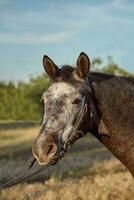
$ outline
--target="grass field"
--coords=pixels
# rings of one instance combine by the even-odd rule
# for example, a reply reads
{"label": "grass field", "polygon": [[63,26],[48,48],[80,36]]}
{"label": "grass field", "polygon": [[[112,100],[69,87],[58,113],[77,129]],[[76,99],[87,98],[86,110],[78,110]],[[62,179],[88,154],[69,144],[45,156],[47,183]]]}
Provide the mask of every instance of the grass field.
{"label": "grass field", "polygon": [[[85,137],[74,144],[72,148],[66,155],[57,165],[50,168],[46,170],[27,183],[20,184],[9,189],[5,191],[0,191],[0,200],[69,200],[110,200],[114,199],[123,200],[134,200],[134,188],[133,181],[131,176],[122,164],[116,159],[95,139],[89,136]],[[0,130],[0,184],[12,178],[21,172],[27,164],[27,160],[30,158],[31,152],[31,146],[35,138],[38,133],[39,127],[32,128],[18,128],[14,129]]]}

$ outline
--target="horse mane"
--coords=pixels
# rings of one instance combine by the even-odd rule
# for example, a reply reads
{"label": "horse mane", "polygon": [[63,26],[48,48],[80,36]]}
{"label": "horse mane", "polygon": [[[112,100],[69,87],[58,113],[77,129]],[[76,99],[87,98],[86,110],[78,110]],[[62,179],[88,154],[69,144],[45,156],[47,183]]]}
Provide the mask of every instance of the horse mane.
{"label": "horse mane", "polygon": [[134,77],[132,76],[120,76],[112,74],[110,74],[99,72],[92,72],[88,73],[88,79],[89,77],[92,81],[96,80],[94,81],[99,82],[109,79],[116,77],[114,78],[120,78],[128,82],[133,82],[134,84]]}

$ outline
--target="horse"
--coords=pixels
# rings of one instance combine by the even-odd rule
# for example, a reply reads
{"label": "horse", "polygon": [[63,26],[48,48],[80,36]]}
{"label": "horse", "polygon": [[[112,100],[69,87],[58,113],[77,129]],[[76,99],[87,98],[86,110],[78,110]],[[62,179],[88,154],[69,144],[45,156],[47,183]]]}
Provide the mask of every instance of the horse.
{"label": "horse", "polygon": [[46,55],[43,58],[43,65],[46,72],[51,79],[51,85],[43,94],[41,98],[44,104],[44,112],[41,126],[39,133],[32,146],[32,152],[34,157],[40,165],[45,165],[51,162],[51,163],[56,164],[64,155],[72,144],[77,140],[89,133],[96,137],[109,151],[124,164],[134,178],[134,77],[125,77],[90,71],[90,60],[86,53],[81,52],[77,59],[76,66],[74,67],[66,65],[59,67]]}

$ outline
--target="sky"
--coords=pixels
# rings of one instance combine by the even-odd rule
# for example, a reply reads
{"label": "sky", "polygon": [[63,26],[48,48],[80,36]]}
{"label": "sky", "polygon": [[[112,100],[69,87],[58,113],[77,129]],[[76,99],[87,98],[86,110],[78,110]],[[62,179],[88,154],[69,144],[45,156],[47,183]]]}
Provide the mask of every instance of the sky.
{"label": "sky", "polygon": [[87,53],[91,60],[96,57],[101,57],[105,63],[107,56],[111,55],[116,63],[125,69],[133,73],[134,71],[134,0],[67,0],[69,1],[61,0],[6,0],[0,0],[0,81],[27,81],[32,77],[44,73],[42,62],[43,55],[47,55],[59,66],[65,64],[75,65],[78,55],[83,51]]}

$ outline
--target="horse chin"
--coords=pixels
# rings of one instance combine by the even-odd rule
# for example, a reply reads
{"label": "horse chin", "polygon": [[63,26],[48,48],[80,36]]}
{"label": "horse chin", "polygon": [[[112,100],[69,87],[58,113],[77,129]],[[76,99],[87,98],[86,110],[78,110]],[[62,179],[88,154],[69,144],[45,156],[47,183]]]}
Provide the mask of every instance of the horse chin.
{"label": "horse chin", "polygon": [[70,144],[68,147],[64,147],[65,145],[65,143],[62,149],[58,154],[54,155],[50,161],[48,161],[50,162],[46,164],[50,164],[53,165],[57,164],[58,161],[62,159],[67,152],[70,147]]}

